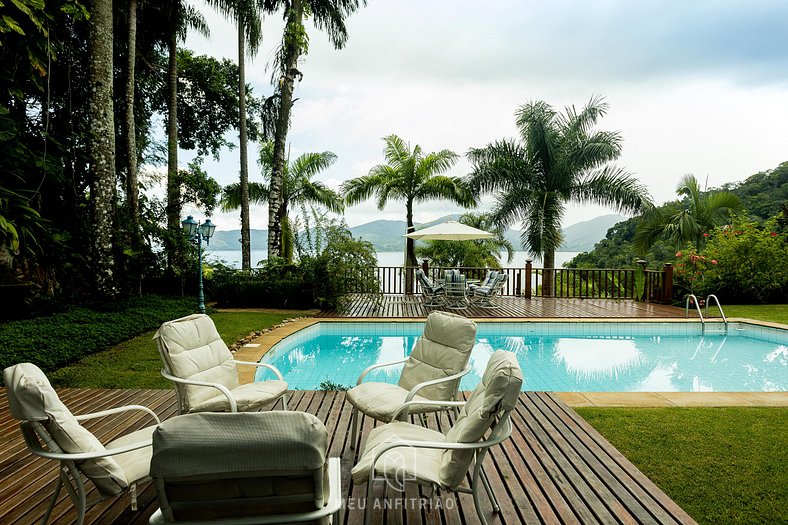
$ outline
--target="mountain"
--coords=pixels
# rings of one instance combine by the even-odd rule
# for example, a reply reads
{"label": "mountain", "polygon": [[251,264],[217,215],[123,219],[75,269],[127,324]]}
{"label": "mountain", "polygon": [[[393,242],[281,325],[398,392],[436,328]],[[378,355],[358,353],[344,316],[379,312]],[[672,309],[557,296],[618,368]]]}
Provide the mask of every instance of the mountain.
{"label": "mountain", "polygon": [[[405,239],[401,236],[406,232],[406,221],[394,220],[377,220],[350,228],[354,237],[371,242],[378,252],[386,252],[403,251]],[[565,241],[560,251],[590,251],[595,243],[604,238],[608,229],[620,221],[627,220],[623,216],[611,214],[575,224],[564,229]],[[211,239],[210,246],[211,250],[240,250],[240,230],[216,231]],[[267,230],[252,229],[251,234],[251,245],[253,250],[265,250],[267,245]],[[520,230],[508,229],[504,236],[512,243],[516,251],[521,249]],[[460,214],[451,214],[426,223],[416,223],[417,228],[429,226],[451,220],[458,220]]]}

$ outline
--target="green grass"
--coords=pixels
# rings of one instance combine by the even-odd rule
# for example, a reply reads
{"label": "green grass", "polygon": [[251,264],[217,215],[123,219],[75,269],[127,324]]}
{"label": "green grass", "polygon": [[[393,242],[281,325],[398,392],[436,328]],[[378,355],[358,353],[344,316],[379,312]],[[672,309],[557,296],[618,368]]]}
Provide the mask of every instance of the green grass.
{"label": "green grass", "polygon": [[[171,388],[171,384],[160,375],[162,364],[152,337],[155,331],[150,331],[106,350],[86,357],[74,364],[60,369],[48,375],[55,386],[91,388]],[[260,330],[275,325],[288,318],[294,317],[295,314],[261,313],[255,312],[216,312],[211,315],[223,340],[229,344],[255,330]]]}
{"label": "green grass", "polygon": [[[730,305],[722,304],[726,317],[739,317],[784,324],[788,325],[788,304],[750,305]],[[709,307],[709,315],[719,317],[719,310],[715,307]]]}
{"label": "green grass", "polygon": [[701,524],[767,524],[788,523],[788,408],[577,408],[578,412],[632,462],[696,520]]}

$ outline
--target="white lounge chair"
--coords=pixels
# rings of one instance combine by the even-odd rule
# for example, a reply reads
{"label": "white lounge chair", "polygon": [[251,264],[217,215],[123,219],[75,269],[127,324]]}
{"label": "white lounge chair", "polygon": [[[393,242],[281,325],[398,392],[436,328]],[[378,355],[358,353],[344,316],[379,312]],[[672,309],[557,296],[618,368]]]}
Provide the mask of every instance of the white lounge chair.
{"label": "white lounge chair", "polygon": [[[88,414],[74,416],[61,401],[45,375],[35,364],[23,363],[6,368],[3,373],[11,415],[19,421],[23,437],[29,449],[34,455],[59,461],[58,478],[52,498],[41,522],[42,525],[48,521],[61,490],[64,485],[77,510],[77,525],[82,525],[88,508],[103,500],[128,491],[131,495],[131,508],[136,511],[136,484],[149,478],[149,469],[151,454],[151,435],[156,426],[151,426],[117,438],[104,445],[89,431],[79,423],[91,419],[131,411],[143,411],[149,414],[155,423],[160,423],[157,415],[146,407],[138,405],[125,406]],[[86,498],[88,478],[99,492],[99,498],[90,501]]]}
{"label": "white lounge chair", "polygon": [[[390,423],[372,430],[358,462],[351,471],[354,484],[368,483],[365,510],[372,505],[373,480],[385,478],[388,486],[403,487],[405,482],[411,481],[428,487],[472,494],[480,523],[487,524],[480,502],[480,484],[484,486],[495,512],[501,510],[482,469],[483,459],[489,448],[502,442],[510,436],[512,429],[509,415],[516,405],[522,384],[522,374],[514,354],[499,349],[491,356],[481,381],[466,403],[455,402],[463,407],[451,429],[445,434],[420,426],[400,421]],[[472,464],[474,468],[470,488],[461,486]],[[371,513],[365,512],[365,524],[369,523]]]}
{"label": "white lounge chair", "polygon": [[[355,449],[359,411],[377,421],[390,422],[403,405],[412,401],[455,401],[461,377],[472,370],[468,363],[475,340],[476,326],[474,322],[466,318],[446,312],[432,312],[427,318],[423,334],[416,343],[410,355],[406,358],[393,362],[373,365],[364,370],[357,380],[357,386],[348,391],[347,399],[353,405],[351,447]],[[362,382],[371,370],[404,363],[398,384]],[[411,405],[411,412],[418,413],[434,412],[443,409],[440,404]]]}
{"label": "white lounge chair", "polygon": [[[180,414],[200,412],[238,412],[253,411],[272,406],[277,400],[282,399],[283,408],[287,410],[287,384],[279,370],[270,364],[253,362],[236,361],[219,335],[211,318],[204,314],[196,314],[163,323],[154,336],[164,367],[160,374],[174,383]],[[269,369],[278,379],[250,383],[241,385],[238,379],[237,365],[246,365]]]}
{"label": "white lounge chair", "polygon": [[340,458],[327,458],[328,433],[322,422],[311,414],[300,412],[272,411],[259,413],[206,413],[177,416],[161,424],[153,435],[153,455],[150,468],[160,508],[150,518],[151,525],[162,525],[167,523],[200,524],[230,523],[234,525],[298,522],[320,520],[326,523],[333,514],[335,523],[342,502]]}

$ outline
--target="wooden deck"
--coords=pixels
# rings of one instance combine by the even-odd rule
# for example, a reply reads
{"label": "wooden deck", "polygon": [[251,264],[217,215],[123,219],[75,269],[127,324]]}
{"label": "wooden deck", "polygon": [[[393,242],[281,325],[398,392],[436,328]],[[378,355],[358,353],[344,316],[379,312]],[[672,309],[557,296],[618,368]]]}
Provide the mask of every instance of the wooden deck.
{"label": "wooden deck", "polygon": [[[502,508],[501,513],[494,518],[488,505],[486,513],[493,523],[517,524],[522,523],[570,524],[581,523],[696,523],[580,417],[552,393],[522,393],[513,417],[514,431],[512,437],[501,446],[493,448],[485,461],[485,469]],[[10,416],[5,395],[0,395],[0,523],[34,524],[42,518],[56,478],[55,462],[34,457],[27,451],[15,421]],[[342,392],[295,391],[290,404],[292,409],[313,413],[326,423],[330,438],[330,456],[342,457],[343,486],[347,507],[342,513],[342,524],[362,523],[365,486],[352,486],[349,474],[355,459],[349,445],[350,406]],[[442,494],[441,508],[418,505],[420,494],[418,486],[406,488],[406,493],[388,493],[389,510],[376,510],[372,523],[478,523],[478,518],[470,495]],[[165,390],[106,390],[64,389],[59,391],[62,399],[75,413],[86,413],[124,404],[143,404],[153,408],[164,420],[175,413],[175,394]],[[131,512],[127,496],[108,500],[88,510],[86,524],[145,524],[156,507],[154,490],[149,482],[139,486],[139,511]],[[89,428],[103,441],[148,424],[143,418],[113,416],[90,423]],[[69,499],[62,495],[49,523],[72,524],[77,516]],[[449,415],[428,418],[431,428],[445,431],[450,424]],[[362,422],[362,441],[373,424],[368,418]],[[376,488],[378,497],[383,497],[383,484]],[[395,498],[401,501],[409,504],[395,506]]]}
{"label": "wooden deck", "polygon": [[545,298],[539,297],[528,299],[517,297],[505,296],[496,299],[497,308],[484,308],[473,304],[465,309],[452,309],[444,307],[428,307],[424,305],[421,295],[387,295],[379,296],[364,294],[351,294],[345,306],[336,310],[323,311],[318,317],[379,318],[424,318],[432,311],[438,310],[451,312],[473,318],[684,318],[684,312],[682,308],[666,305],[628,300],[559,298]]}

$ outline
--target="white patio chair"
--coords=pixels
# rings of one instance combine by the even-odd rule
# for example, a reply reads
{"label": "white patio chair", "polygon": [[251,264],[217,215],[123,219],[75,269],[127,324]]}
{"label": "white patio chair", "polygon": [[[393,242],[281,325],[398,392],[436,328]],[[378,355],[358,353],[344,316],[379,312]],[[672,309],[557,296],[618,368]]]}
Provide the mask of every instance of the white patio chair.
{"label": "white patio chair", "polygon": [[[219,335],[211,318],[204,314],[196,314],[163,323],[154,336],[164,367],[160,374],[173,382],[177,394],[179,413],[212,412],[239,412],[254,411],[271,406],[281,398],[283,407],[287,410],[287,384],[279,370],[270,364],[244,361],[236,361]],[[273,372],[277,379],[250,383],[241,385],[238,379],[237,365],[248,365],[267,369]]]}
{"label": "white patio chair", "polygon": [[508,280],[508,274],[500,273],[487,285],[476,288],[473,293],[473,299],[474,303],[483,308],[496,308],[499,306],[494,300],[500,295]]}
{"label": "white patio chair", "polygon": [[[353,405],[351,447],[355,449],[359,412],[379,421],[390,422],[404,404],[411,402],[432,401],[455,401],[461,378],[471,370],[468,363],[475,341],[476,326],[474,322],[464,317],[445,312],[431,312],[427,318],[423,334],[417,341],[410,355],[406,358],[392,362],[373,365],[365,369],[357,380],[357,386],[348,391],[347,399]],[[405,363],[397,384],[364,382],[364,378],[374,369],[400,364]],[[435,412],[445,408],[439,404],[411,405],[411,413]]]}
{"label": "white patio chair", "polygon": [[497,277],[500,272],[497,270],[489,270],[486,274],[484,279],[478,283],[472,283],[468,284],[468,293],[472,296],[475,289],[485,286],[489,286],[493,280]]}
{"label": "white patio chair", "polygon": [[[514,354],[499,349],[491,356],[481,381],[465,403],[455,402],[463,407],[453,426],[445,435],[433,430],[401,421],[396,421],[372,430],[359,460],[350,473],[355,484],[368,483],[365,510],[372,505],[373,481],[384,478],[389,486],[404,488],[404,483],[410,481],[432,488],[472,494],[480,523],[487,523],[481,507],[479,484],[483,485],[492,503],[494,512],[498,512],[500,507],[482,470],[483,459],[489,448],[506,440],[511,434],[510,412],[514,409],[522,386],[522,373]],[[472,464],[473,468],[472,479],[469,487],[461,486]],[[370,516],[367,511],[364,523],[369,524]],[[409,410],[407,405],[402,412]]]}
{"label": "white patio chair", "polygon": [[[59,461],[58,477],[54,492],[41,523],[47,523],[64,484],[77,510],[77,525],[82,525],[88,508],[106,499],[127,492],[131,494],[131,509],[136,511],[136,484],[148,479],[151,454],[151,435],[156,426],[151,426],[117,438],[104,445],[89,431],[80,425],[80,421],[131,411],[145,411],[158,424],[159,420],[156,414],[147,407],[136,405],[125,406],[88,414],[74,416],[61,401],[45,375],[35,364],[23,363],[6,368],[3,373],[11,415],[19,421],[23,437],[29,449],[34,455]],[[99,497],[90,501],[86,498],[88,479],[98,490]]]}
{"label": "white patio chair", "polygon": [[467,295],[466,276],[461,274],[458,272],[454,272],[447,275],[444,285],[446,292],[446,307],[452,309],[464,309],[468,307],[469,303]]}
{"label": "white patio chair", "polygon": [[445,301],[445,287],[441,284],[435,284],[426,276],[422,270],[416,270],[416,278],[420,285],[422,294],[424,298],[430,300],[423,303],[426,306],[441,306]]}
{"label": "white patio chair", "polygon": [[153,433],[153,455],[150,468],[160,508],[150,518],[151,525],[161,525],[166,523],[195,524],[230,523],[234,525],[301,522],[319,520],[327,524],[332,514],[336,520],[342,501],[340,458],[327,458],[328,433],[322,422],[311,414],[300,412],[272,411],[259,413],[207,413],[180,415],[165,422]]}

